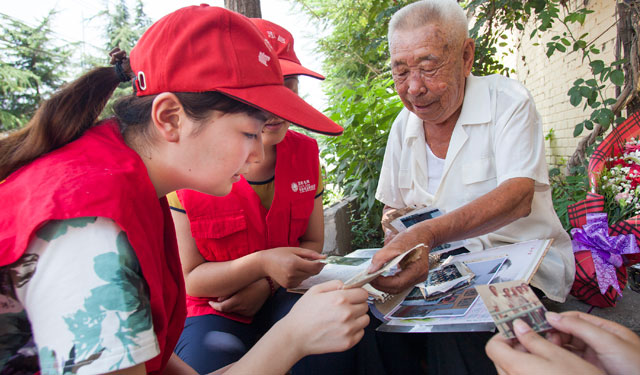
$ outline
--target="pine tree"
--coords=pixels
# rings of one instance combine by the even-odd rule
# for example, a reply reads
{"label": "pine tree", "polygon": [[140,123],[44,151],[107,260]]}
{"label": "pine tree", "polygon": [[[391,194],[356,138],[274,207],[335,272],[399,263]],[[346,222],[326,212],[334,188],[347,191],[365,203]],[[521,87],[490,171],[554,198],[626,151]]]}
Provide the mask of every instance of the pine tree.
{"label": "pine tree", "polygon": [[52,9],[34,28],[6,15],[0,15],[0,132],[20,127],[30,118],[41,101],[50,93],[56,90],[64,81],[69,71],[68,61],[72,50],[67,46],[61,47],[53,44],[53,33],[49,25],[55,13]]}
{"label": "pine tree", "polygon": [[152,23],[152,20],[144,13],[143,4],[142,0],[137,0],[135,7],[135,20],[134,24],[137,28],[138,32],[140,32],[140,36]]}
{"label": "pine tree", "polygon": [[[101,13],[97,16],[106,16],[108,19],[105,34],[106,39],[105,52],[104,56],[107,56],[108,52],[117,47],[129,53],[135,45],[144,32],[152,23],[151,19],[144,12],[142,0],[136,0],[133,18],[125,0],[118,0],[115,5],[113,12],[107,10]],[[113,103],[119,98],[131,94],[131,83],[127,82],[121,84],[115,91],[100,117],[107,117],[113,115]]]}

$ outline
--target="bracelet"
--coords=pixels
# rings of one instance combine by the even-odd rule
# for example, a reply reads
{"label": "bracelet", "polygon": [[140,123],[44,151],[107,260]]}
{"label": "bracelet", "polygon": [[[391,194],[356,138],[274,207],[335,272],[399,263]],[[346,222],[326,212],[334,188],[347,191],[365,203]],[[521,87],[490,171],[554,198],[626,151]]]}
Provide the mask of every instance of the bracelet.
{"label": "bracelet", "polygon": [[265,277],[265,278],[269,285],[270,289],[270,296],[272,296],[275,294],[276,290],[273,280],[268,276]]}

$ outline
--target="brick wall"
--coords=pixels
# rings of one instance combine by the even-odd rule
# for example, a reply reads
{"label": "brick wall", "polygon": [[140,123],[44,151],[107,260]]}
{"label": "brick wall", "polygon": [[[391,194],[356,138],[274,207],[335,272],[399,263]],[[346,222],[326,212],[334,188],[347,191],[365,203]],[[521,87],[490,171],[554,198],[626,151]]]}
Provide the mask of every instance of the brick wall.
{"label": "brick wall", "polygon": [[[566,29],[560,24],[542,35],[529,39],[530,29],[525,30],[521,39],[521,45],[517,52],[516,67],[517,77],[530,91],[534,97],[538,110],[542,117],[545,135],[553,128],[553,137],[546,141],[547,161],[551,164],[560,164],[571,156],[575,150],[579,139],[573,137],[574,126],[590,116],[591,111],[582,111],[584,100],[578,108],[571,106],[567,93],[576,79],[590,77],[591,72],[587,61],[583,62],[581,52],[563,53],[557,51],[548,59],[546,55],[546,44],[555,35],[561,35]],[[616,39],[615,14],[616,2],[611,0],[571,0],[570,5],[571,9],[586,3],[587,8],[595,12],[586,16],[585,24],[581,27],[575,24],[571,31],[576,37],[588,32],[587,43],[595,40],[594,44],[602,52],[593,58],[603,60],[608,64],[615,60],[615,43]],[[607,89],[607,97],[614,97],[614,88],[612,84]],[[590,131],[585,129],[581,138]]]}

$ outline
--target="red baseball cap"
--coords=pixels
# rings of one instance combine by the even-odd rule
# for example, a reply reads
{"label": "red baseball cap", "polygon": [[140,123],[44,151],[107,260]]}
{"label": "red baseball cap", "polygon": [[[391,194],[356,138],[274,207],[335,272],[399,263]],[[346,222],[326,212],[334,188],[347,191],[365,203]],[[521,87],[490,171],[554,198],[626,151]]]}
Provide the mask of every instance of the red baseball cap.
{"label": "red baseball cap", "polygon": [[325,77],[320,74],[302,66],[300,61],[297,57],[294,50],[294,40],[292,35],[284,28],[272,22],[258,18],[249,18],[253,22],[267,39],[274,49],[279,60],[283,75],[285,76],[296,75],[306,75],[323,80]]}
{"label": "red baseball cap", "polygon": [[329,135],[338,135],[343,132],[343,128],[309,105],[292,91],[285,87],[280,66],[276,61],[277,57],[271,45],[248,18],[226,9],[204,5],[181,8],[155,22],[142,36],[130,54],[130,64],[135,76],[134,81],[138,96],[154,95],[164,92],[199,92],[216,91],[270,113],[312,131]]}

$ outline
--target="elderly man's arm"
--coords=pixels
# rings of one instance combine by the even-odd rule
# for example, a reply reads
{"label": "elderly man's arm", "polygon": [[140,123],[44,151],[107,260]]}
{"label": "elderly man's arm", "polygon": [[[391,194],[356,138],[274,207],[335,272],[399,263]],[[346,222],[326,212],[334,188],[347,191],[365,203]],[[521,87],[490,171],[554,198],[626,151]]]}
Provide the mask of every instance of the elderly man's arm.
{"label": "elderly man's arm", "polygon": [[[445,215],[416,224],[399,234],[374,256],[370,271],[376,270],[389,260],[419,243],[424,243],[430,249],[444,243],[483,235],[496,230],[520,218],[525,217],[530,213],[534,192],[534,180],[527,178],[513,178],[505,181],[493,190],[471,202]],[[428,254],[426,250],[419,261],[412,263],[396,275],[389,277],[380,277],[371,284],[378,289],[392,293],[397,293],[412,285],[425,280],[428,273]]]}

